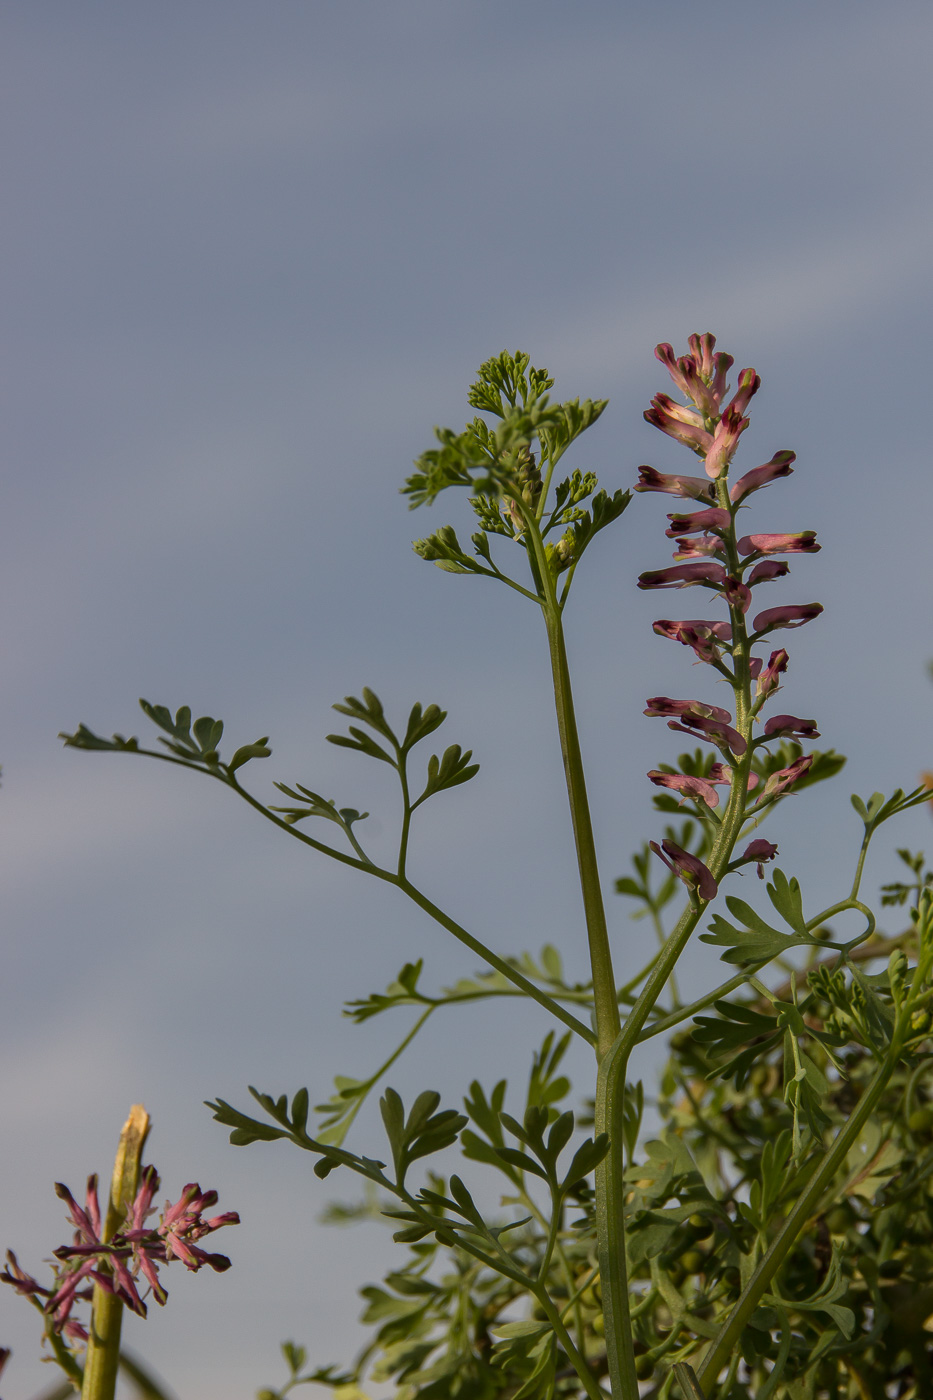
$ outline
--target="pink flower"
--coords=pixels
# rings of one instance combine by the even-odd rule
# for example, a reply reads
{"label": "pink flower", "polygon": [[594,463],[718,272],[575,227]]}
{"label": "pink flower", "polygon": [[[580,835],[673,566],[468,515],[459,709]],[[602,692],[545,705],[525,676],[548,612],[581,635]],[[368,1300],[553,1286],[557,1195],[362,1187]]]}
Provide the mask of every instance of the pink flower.
{"label": "pink flower", "polygon": [[668,868],[692,890],[697,892],[702,901],[708,902],[715,898],[718,892],[718,886],[710,871],[702,861],[682,849],[672,841],[665,839],[660,846],[654,841],[650,842],[650,847],[662,860]]}
{"label": "pink flower", "polygon": [[758,799],[759,805],[768,798],[779,796],[796,782],[807,772],[813,761],[813,755],[802,755],[787,767],[771,774],[767,780]]}
{"label": "pink flower", "polygon": [[716,720],[695,716],[684,716],[684,723],[678,723],[672,720],[668,722],[668,727],[674,731],[702,735],[718,745],[726,745],[737,757],[744,753],[747,747],[745,739],[733,728]]}
{"label": "pink flower", "polygon": [[821,736],[816,728],[816,721],[802,719],[792,715],[785,714],[774,716],[765,723],[764,734],[766,738],[789,737],[798,736],[810,739],[815,739]]}
{"label": "pink flower", "polygon": [[665,533],[670,539],[682,535],[714,530],[719,531],[728,530],[731,523],[731,515],[728,509],[714,507],[689,514],[680,514],[672,513],[667,516],[672,525]]}
{"label": "pink flower", "polygon": [[[719,763],[715,763],[711,768],[707,776],[708,781],[717,784],[727,784],[731,785],[733,777],[732,770]],[[752,791],[759,783],[758,775],[750,771],[747,781],[747,791]]]}
{"label": "pink flower", "polygon": [[725,580],[725,585],[722,591],[725,599],[729,605],[745,614],[748,610],[752,601],[751,589],[738,578],[730,575]]}
{"label": "pink flower", "polygon": [[706,534],[696,539],[680,538],[676,541],[677,549],[673,557],[677,560],[713,556],[725,559],[724,544],[722,539],[717,535]]}
{"label": "pink flower", "polygon": [[669,727],[675,731],[708,737],[717,744],[727,744],[735,754],[741,755],[747,747],[746,741],[730,724],[732,716],[729,711],[716,706],[711,706],[694,701],[676,701],[666,697],[654,697],[647,702],[648,706],[644,713],[651,717],[662,717],[675,716],[681,723],[669,719]]}
{"label": "pink flower", "polygon": [[804,605],[785,605],[766,610],[758,614],[754,619],[753,626],[756,635],[761,635],[768,631],[778,628],[788,628],[803,625],[818,616],[823,610],[823,605],[816,603]]}
{"label": "pink flower", "polygon": [[643,465],[639,467],[640,479],[633,489],[637,491],[652,491],[709,502],[713,500],[713,486],[706,478],[693,477],[674,474],[664,474],[649,466]]}
{"label": "pink flower", "polygon": [[145,1277],[158,1304],[164,1304],[168,1296],[158,1277],[158,1266],[177,1256],[194,1272],[206,1264],[217,1272],[230,1268],[230,1260],[223,1255],[207,1253],[195,1243],[205,1235],[225,1225],[238,1223],[240,1217],[232,1211],[205,1221],[200,1212],[217,1202],[216,1192],[202,1192],[198,1184],[188,1184],[175,1206],[167,1203],[158,1227],[146,1225],[160,1181],[154,1167],[148,1166],[143,1173],[137,1195],[127,1209],[126,1224],[105,1243],[100,1239],[100,1213],[97,1195],[97,1177],[88,1180],[87,1210],[78,1206],[67,1187],[57,1183],[56,1194],[68,1202],[71,1219],[77,1227],[74,1244],[53,1251],[61,1265],[55,1291],[50,1293],[44,1310],[52,1315],[54,1329],[76,1335],[84,1330],[68,1319],[74,1300],[91,1296],[88,1291],[79,1291],[79,1285],[86,1279],[121,1299],[133,1311],[145,1318],[147,1309],[136,1285],[140,1271]]}
{"label": "pink flower", "polygon": [[747,580],[749,586],[753,587],[758,583],[785,576],[789,573],[789,566],[786,561],[780,560],[767,559],[760,562],[754,566]]}
{"label": "pink flower", "polygon": [[705,458],[705,467],[708,476],[714,479],[718,478],[728,467],[737,449],[740,437],[751,421],[731,405],[723,414],[717,426]]}
{"label": "pink flower", "polygon": [[740,372],[738,380],[738,389],[725,412],[732,411],[740,415],[745,413],[751,399],[761,386],[761,380],[753,368],[747,368]]}
{"label": "pink flower", "polygon": [[772,652],[767,666],[764,671],[759,674],[757,686],[757,698],[764,698],[779,688],[779,677],[786,672],[789,657],[785,649],[780,649]]}
{"label": "pink flower", "polygon": [[662,696],[649,698],[646,702],[648,707],[643,713],[649,717],[694,716],[715,719],[723,723],[731,721],[731,712],[720,707],[707,705],[701,702],[675,700]]}
{"label": "pink flower", "polygon": [[655,356],[667,369],[676,387],[688,397],[693,397],[691,390],[691,378],[697,374],[698,366],[696,361],[686,357],[682,360],[678,360],[674,353],[673,348],[669,343],[661,343],[655,347]]}
{"label": "pink flower", "polygon": [[751,842],[746,848],[736,865],[757,861],[757,872],[759,880],[764,878],[763,863],[774,859],[778,853],[778,849],[776,845],[763,839],[758,839]]}
{"label": "pink flower", "polygon": [[696,561],[640,574],[637,586],[643,590],[666,587],[683,587],[695,584],[701,584],[717,587],[725,583],[726,576],[725,570],[720,564],[703,561]]}
{"label": "pink flower", "polygon": [[705,417],[714,417],[718,415],[722,401],[728,391],[725,378],[734,361],[732,356],[722,353],[712,353],[717,339],[710,332],[703,335],[694,334],[689,337],[690,355],[677,360],[670,344],[664,343],[656,347],[655,355],[668,370],[677,388],[695,403]]}
{"label": "pink flower", "polygon": [[702,426],[702,419],[697,412],[685,408],[677,404],[665,394],[656,394],[652,400],[652,406],[644,412],[645,420],[676,440],[687,446],[700,455],[705,455],[713,442],[713,435]]}
{"label": "pink flower", "polygon": [[752,470],[739,479],[731,489],[729,498],[735,503],[739,503],[750,493],[767,485],[776,478],[792,474],[792,464],[796,459],[796,453],[782,449],[769,462]]}
{"label": "pink flower", "polygon": [[700,777],[676,773],[670,774],[653,769],[647,775],[652,783],[683,793],[681,804],[688,798],[704,801],[709,808],[716,808],[719,804],[719,796],[711,782]]}
{"label": "pink flower", "polygon": [[820,550],[821,546],[815,543],[816,532],[811,530],[790,534],[758,534],[742,537],[738,542],[739,553],[745,556],[755,553],[766,555],[777,553],[814,553]]}
{"label": "pink flower", "polygon": [[697,619],[681,621],[660,620],[653,623],[653,629],[657,634],[690,646],[701,661],[708,662],[718,659],[720,655],[719,642],[731,643],[732,630],[730,624],[724,622],[706,621]]}

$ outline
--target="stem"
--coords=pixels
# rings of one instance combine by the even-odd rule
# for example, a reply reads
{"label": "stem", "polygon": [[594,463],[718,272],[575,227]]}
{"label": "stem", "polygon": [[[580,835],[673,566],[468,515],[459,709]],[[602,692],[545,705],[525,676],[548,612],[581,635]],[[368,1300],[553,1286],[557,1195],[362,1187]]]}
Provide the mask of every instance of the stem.
{"label": "stem", "polygon": [[591,1400],[606,1400],[605,1395],[586,1359],[578,1350],[564,1324],[560,1314],[544,1289],[536,1291],[535,1295],[555,1333],[557,1339],[575,1370]]}
{"label": "stem", "polygon": [[[93,1292],[92,1314],[81,1395],[83,1400],[114,1400],[120,1357],[120,1339],[123,1303],[121,1299],[95,1284]],[[133,1105],[122,1131],[115,1161],[110,1194],[102,1235],[103,1241],[108,1241],[124,1222],[127,1205],[132,1202],[137,1190],[142,1152],[149,1128],[148,1115],[142,1105]]]}
{"label": "stem", "polygon": [[561,618],[558,611],[545,608],[559,735],[571,812],[589,948],[595,1008],[597,1057],[602,1058],[607,1054],[619,1032],[620,1019],[591,819],[589,808]]}
{"label": "stem", "polygon": [[801,1194],[777,1235],[753,1273],[744,1291],[709,1350],[699,1372],[700,1385],[709,1390],[713,1386],[722,1368],[733,1354],[745,1325],[812,1214],[813,1209],[839,1169],[849,1150],[858,1139],[864,1126],[881,1097],[895,1069],[898,1056],[891,1053],[876,1075],[852,1116],[840,1131]]}
{"label": "stem", "polygon": [[411,804],[407,772],[407,755],[398,750],[398,773],[401,786],[403,801],[403,814],[399,845],[397,872],[400,881],[405,879],[408,844],[412,813],[413,809]]}
{"label": "stem", "polygon": [[416,904],[455,937],[498,971],[529,997],[537,1002],[591,1045],[596,1044],[596,1037],[591,1029],[538,987],[510,964],[466,931],[405,878],[401,879],[392,877],[392,881]]}

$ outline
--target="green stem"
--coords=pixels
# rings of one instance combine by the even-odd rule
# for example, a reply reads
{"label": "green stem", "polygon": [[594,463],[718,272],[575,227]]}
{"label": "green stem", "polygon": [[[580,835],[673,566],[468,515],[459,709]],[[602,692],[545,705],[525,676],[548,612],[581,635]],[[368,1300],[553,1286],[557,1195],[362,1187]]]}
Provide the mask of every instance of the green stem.
{"label": "green stem", "polygon": [[881,1097],[896,1067],[897,1057],[890,1053],[853,1113],[839,1133],[808,1182],[780,1230],[753,1273],[741,1296],[709,1349],[699,1372],[700,1384],[708,1391],[713,1386],[722,1368],[733,1354],[748,1320],[813,1213],[814,1208],[840,1168],[849,1150],[857,1140]]}
{"label": "green stem", "polygon": [[747,970],[731,978],[712,991],[688,1005],[680,1007],[675,1011],[653,1022],[639,1033],[637,1040],[640,1044],[671,1029],[682,1022],[691,1018],[715,1002],[749,981],[751,975],[764,967],[769,960],[766,959],[748,966]]}
{"label": "green stem", "polygon": [[581,1381],[590,1400],[607,1400],[605,1395],[586,1359],[577,1348],[563,1322],[560,1314],[545,1290],[541,1289],[535,1295],[569,1360]]}
{"label": "green stem", "polygon": [[594,839],[575,713],[561,617],[558,611],[546,608],[544,612],[549,644],[559,735],[571,812],[588,941],[595,1007],[597,1056],[601,1058],[608,1052],[619,1032],[620,1017]]}
{"label": "green stem", "polygon": [[[122,1300],[95,1284],[93,1292],[92,1313],[81,1394],[83,1400],[114,1400],[120,1357],[120,1340],[123,1304]],[[108,1241],[124,1222],[127,1205],[132,1202],[137,1190],[143,1148],[149,1127],[149,1118],[141,1105],[134,1105],[122,1131],[115,1162],[107,1211],[101,1237],[104,1242]]]}
{"label": "green stem", "polygon": [[399,880],[405,880],[407,855],[412,813],[413,809],[411,804],[407,773],[407,756],[398,749],[398,773],[401,786],[403,802],[403,813],[398,855],[397,872]]}
{"label": "green stem", "polygon": [[515,985],[526,995],[537,1002],[591,1045],[596,1044],[596,1038],[592,1030],[506,961],[466,931],[405,878],[400,879],[393,877],[393,881],[417,905],[468,948],[482,958]]}
{"label": "green stem", "polygon": [[396,886],[453,935],[511,982],[524,994],[536,1001],[590,1044],[596,1044],[596,1037],[591,1029],[571,1014],[508,963],[445,914],[403,876],[396,873],[346,855],[311,838],[291,825],[284,822],[231,778],[228,783],[252,807],[283,830],[310,847],[356,869]]}

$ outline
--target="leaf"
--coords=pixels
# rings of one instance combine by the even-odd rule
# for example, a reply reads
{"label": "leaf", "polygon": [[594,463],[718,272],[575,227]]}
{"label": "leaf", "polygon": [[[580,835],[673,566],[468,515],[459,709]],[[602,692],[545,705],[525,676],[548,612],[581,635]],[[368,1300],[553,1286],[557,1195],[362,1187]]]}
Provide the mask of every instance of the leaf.
{"label": "leaf", "polygon": [[542,1336],[551,1331],[550,1323],[530,1320],[509,1323],[497,1324],[490,1328],[494,1335],[506,1338],[527,1337],[535,1337]]}
{"label": "leaf", "polygon": [[440,759],[436,755],[432,755],[428,762],[428,774],[426,788],[412,805],[412,811],[429,797],[435,793],[468,781],[479,771],[479,765],[470,763],[472,750],[462,751],[459,745],[455,744],[448,747]]}
{"label": "leaf", "polygon": [[354,726],[349,726],[349,737],[342,735],[325,735],[327,741],[337,746],[345,747],[359,751],[369,756],[388,763],[393,767],[397,767],[397,761],[392,757],[365,732]]}
{"label": "leaf", "polygon": [[561,1191],[566,1194],[583,1179],[592,1173],[607,1154],[609,1147],[609,1136],[602,1132],[595,1139],[587,1139],[576,1151],[561,1186]]}
{"label": "leaf", "polygon": [[74,734],[59,733],[58,737],[64,741],[64,745],[86,750],[107,751],[138,752],[139,748],[137,737],[126,739],[121,735],[115,733],[109,741],[95,734],[82,723]]}
{"label": "leaf", "polygon": [[793,931],[806,941],[809,935],[802,909],[802,898],[799,884],[796,878],[787,879],[782,870],[774,869],[772,880],[767,886],[767,891],[772,904],[779,914]]}
{"label": "leaf", "polygon": [[447,717],[447,712],[440,709],[438,705],[432,703],[423,709],[420,703],[416,703],[411,710],[405,736],[401,746],[403,752],[408,752],[411,748],[437,729]]}
{"label": "leaf", "polygon": [[236,750],[231,760],[226,766],[228,773],[233,773],[242,766],[253,759],[269,757],[272,751],[268,746],[268,735],[251,744],[242,746]]}

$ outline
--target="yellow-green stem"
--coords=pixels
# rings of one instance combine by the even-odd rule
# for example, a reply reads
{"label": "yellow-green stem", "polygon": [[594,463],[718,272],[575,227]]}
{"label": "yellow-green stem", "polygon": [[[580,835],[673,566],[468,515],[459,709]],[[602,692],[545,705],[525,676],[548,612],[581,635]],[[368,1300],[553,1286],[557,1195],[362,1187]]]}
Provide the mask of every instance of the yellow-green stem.
{"label": "yellow-green stem", "polygon": [[[120,1343],[123,1302],[96,1284],[93,1291],[92,1314],[81,1395],[83,1400],[114,1400],[120,1357]],[[124,1222],[126,1205],[132,1201],[137,1191],[142,1153],[149,1128],[149,1117],[142,1105],[133,1105],[122,1131],[115,1161],[109,1198],[101,1238],[107,1242]]]}

